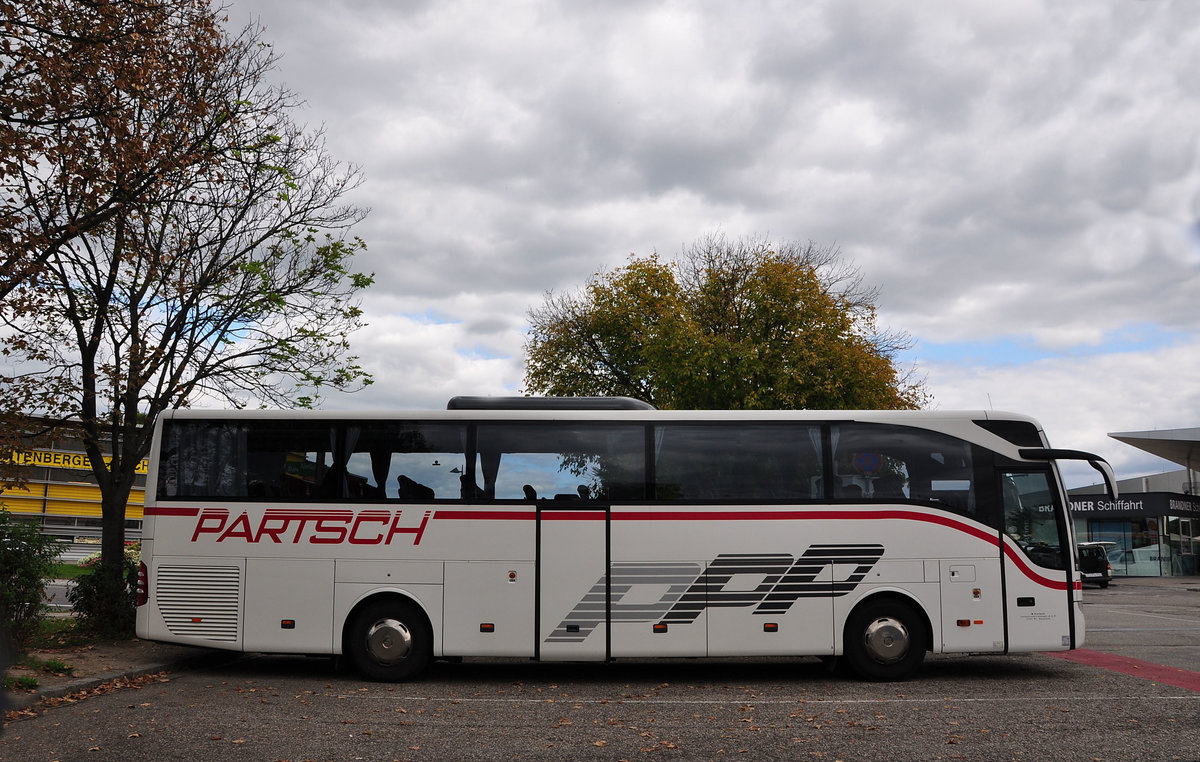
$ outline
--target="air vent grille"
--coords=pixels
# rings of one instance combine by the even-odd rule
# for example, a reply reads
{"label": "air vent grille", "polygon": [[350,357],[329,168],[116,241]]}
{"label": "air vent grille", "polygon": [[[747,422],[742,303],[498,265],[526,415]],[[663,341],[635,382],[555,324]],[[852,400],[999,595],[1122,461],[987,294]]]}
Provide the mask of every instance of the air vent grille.
{"label": "air vent grille", "polygon": [[154,588],[159,611],[171,634],[228,642],[237,642],[238,634],[241,590],[240,568],[234,566],[227,567],[199,566],[166,566],[158,566]]}

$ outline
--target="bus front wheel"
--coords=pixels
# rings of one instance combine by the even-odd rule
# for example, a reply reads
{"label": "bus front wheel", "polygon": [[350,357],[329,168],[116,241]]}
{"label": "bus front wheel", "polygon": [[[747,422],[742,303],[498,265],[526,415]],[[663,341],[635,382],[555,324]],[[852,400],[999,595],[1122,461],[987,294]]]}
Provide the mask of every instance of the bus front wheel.
{"label": "bus front wheel", "polygon": [[348,624],[345,650],[355,668],[368,679],[389,682],[403,681],[415,677],[429,665],[432,655],[432,638],[429,626],[422,612],[413,604],[395,600],[379,600],[365,606],[354,615]]}
{"label": "bus front wheel", "polygon": [[847,621],[844,634],[844,655],[850,669],[862,679],[873,681],[900,681],[911,677],[921,665],[928,645],[926,631],[922,617],[910,604],[894,599],[881,599],[867,602],[855,609]]}

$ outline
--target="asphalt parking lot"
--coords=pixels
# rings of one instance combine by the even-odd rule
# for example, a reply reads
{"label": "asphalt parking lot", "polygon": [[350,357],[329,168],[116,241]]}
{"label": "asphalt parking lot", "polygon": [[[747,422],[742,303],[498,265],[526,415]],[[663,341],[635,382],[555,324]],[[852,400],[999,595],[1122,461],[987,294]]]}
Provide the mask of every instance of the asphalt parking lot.
{"label": "asphalt parking lot", "polygon": [[[396,685],[365,683],[326,660],[251,655],[222,665],[162,676],[136,689],[114,691],[10,724],[0,744],[4,759],[152,760],[184,754],[212,759],[722,759],[915,760],[919,759],[1200,760],[1200,682],[1193,689],[1157,679],[1164,674],[1184,684],[1200,676],[1200,582],[1118,580],[1108,590],[1086,589],[1084,601],[1090,629],[1083,662],[1052,655],[930,657],[917,679],[897,684],[868,684],[828,673],[820,662],[811,659],[635,660],[603,664],[542,664],[516,660],[468,660],[460,664],[437,664],[422,681]],[[1109,667],[1088,662],[1109,659]]]}
{"label": "asphalt parking lot", "polygon": [[1118,578],[1106,589],[1085,587],[1083,600],[1087,627],[1086,648],[1200,672],[1200,578]]}

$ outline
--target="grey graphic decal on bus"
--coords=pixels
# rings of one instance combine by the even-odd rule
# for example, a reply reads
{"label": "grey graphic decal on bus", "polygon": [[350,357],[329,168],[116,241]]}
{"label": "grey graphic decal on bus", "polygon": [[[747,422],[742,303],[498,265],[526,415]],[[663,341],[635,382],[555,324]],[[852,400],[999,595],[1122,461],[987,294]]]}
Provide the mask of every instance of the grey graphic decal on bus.
{"label": "grey graphic decal on bus", "polygon": [[[876,544],[823,544],[811,546],[798,559],[789,554],[722,554],[708,564],[707,572],[699,563],[620,562],[611,565],[611,603],[606,607],[605,595],[610,579],[603,575],[549,635],[546,642],[581,642],[603,621],[610,607],[612,622],[661,622],[671,624],[691,624],[707,608],[756,606],[752,614],[784,614],[799,598],[840,597],[855,589],[885,552],[883,546]],[[648,601],[644,589],[630,595],[636,588],[652,587],[664,589],[657,601]],[[831,572],[835,564],[854,568],[844,579],[834,579]],[[753,588],[744,581],[758,577]],[[828,567],[830,574],[818,579]],[[736,577],[741,581],[736,585],[730,584]]]}

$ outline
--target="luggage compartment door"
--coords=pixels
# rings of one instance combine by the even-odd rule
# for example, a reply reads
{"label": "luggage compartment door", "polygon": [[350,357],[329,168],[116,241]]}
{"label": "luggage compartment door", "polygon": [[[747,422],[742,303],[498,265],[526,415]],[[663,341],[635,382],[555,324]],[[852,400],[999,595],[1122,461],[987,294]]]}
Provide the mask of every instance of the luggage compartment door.
{"label": "luggage compartment door", "polygon": [[545,661],[607,660],[610,655],[609,511],[605,506],[574,507],[539,505],[537,509],[538,532],[536,658]]}

